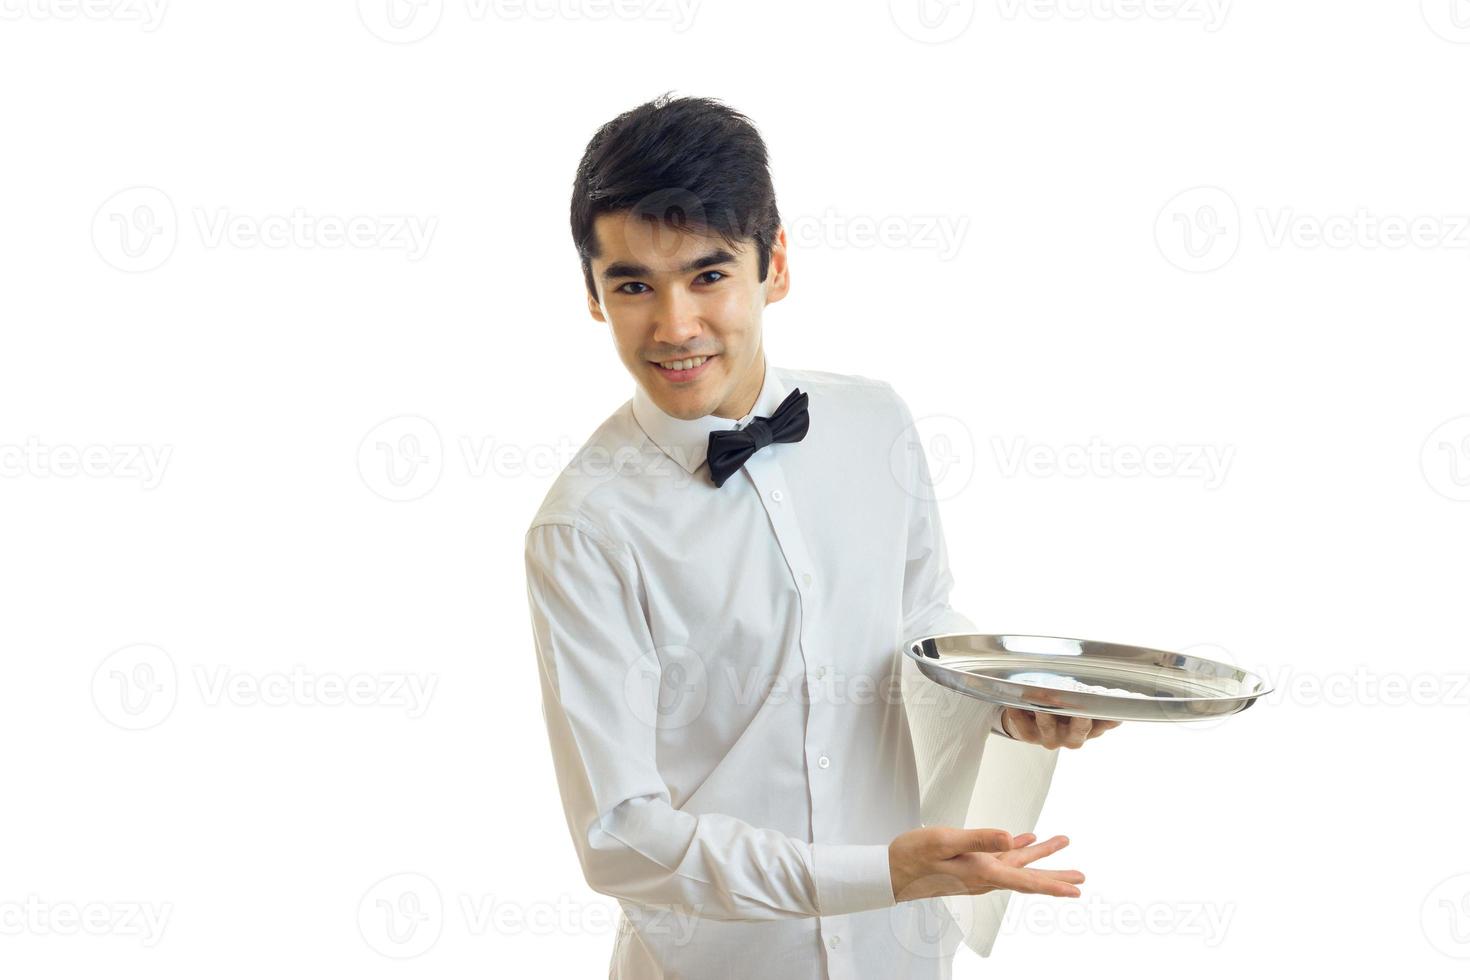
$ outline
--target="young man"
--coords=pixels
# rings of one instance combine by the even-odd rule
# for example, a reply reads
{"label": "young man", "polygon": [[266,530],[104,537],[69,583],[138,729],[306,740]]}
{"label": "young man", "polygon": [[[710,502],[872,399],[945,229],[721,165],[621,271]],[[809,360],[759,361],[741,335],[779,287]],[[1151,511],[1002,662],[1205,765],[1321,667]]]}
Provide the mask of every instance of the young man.
{"label": "young man", "polygon": [[[1011,826],[1033,827],[1060,746],[1074,747],[1115,725],[993,708],[904,673],[903,640],[926,634],[977,630],[948,604],[951,577],[924,456],[906,403],[882,380],[773,366],[762,346],[762,309],[788,294],[791,274],[763,142],[748,120],[713,100],[661,98],[618,116],[595,133],[577,171],[570,217],[593,318],[606,324],[636,386],[632,397],[597,429],[554,483],[526,535],[526,570],[546,721],[569,830],[588,883],[623,906],[610,975],[622,978],[947,977],[960,929],[987,954],[1009,890],[1076,898],[1081,872],[1027,867],[1068,842],[965,827],[978,795]],[[971,922],[955,924],[940,896],[986,896],[955,905]],[[992,729],[1006,737],[986,749]]]}

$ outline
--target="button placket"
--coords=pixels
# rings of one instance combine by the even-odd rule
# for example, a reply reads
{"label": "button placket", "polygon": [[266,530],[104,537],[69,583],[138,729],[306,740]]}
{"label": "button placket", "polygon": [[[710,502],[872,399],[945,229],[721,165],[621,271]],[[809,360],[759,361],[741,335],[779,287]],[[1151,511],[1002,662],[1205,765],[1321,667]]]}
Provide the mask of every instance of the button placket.
{"label": "button placket", "polygon": [[[779,504],[784,496],[778,485],[784,482],[780,465],[774,457],[757,455],[746,461],[745,468],[762,499],[780,548],[797,586],[800,622],[798,642],[808,672],[820,678],[828,674],[826,666],[814,662],[809,629],[818,625],[821,609],[811,587],[814,581],[810,556],[792,509]],[[838,806],[828,803],[833,789],[823,789],[822,784],[833,785],[824,775],[832,764],[832,759],[816,747],[830,743],[831,733],[830,712],[822,708],[828,700],[818,694],[809,699],[806,738],[809,780],[815,780],[819,773],[824,778],[810,783],[811,829],[813,841],[838,842],[841,830],[837,825]]]}

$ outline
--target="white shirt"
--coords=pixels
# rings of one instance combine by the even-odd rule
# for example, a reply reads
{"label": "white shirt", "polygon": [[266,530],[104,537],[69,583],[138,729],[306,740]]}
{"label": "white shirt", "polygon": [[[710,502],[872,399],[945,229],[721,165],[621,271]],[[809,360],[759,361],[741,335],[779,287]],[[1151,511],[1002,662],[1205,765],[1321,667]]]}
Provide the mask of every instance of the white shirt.
{"label": "white shirt", "polygon": [[[960,937],[987,956],[1009,893],[895,903],[888,864],[888,842],[925,822],[1032,831],[1057,753],[1003,738],[985,750],[1000,710],[919,678],[899,651],[909,637],[978,630],[947,603],[952,581],[926,461],[907,406],[885,381],[773,367],[768,360],[761,393],[746,419],[678,419],[663,413],[641,388],[594,432],[553,484],[525,536],[527,581],[548,734],[569,830],[588,884],[623,907],[609,975],[616,978],[946,978]],[[802,441],[764,446],[718,489],[704,460],[709,433],[770,415],[794,387],[809,394],[810,429]],[[1009,823],[972,823],[977,814]]]}

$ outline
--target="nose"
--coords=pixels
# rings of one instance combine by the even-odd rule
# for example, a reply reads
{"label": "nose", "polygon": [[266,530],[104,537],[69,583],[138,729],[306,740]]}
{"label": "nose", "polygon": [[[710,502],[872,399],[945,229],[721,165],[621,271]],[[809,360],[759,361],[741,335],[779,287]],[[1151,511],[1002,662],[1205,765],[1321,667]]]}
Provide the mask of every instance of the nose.
{"label": "nose", "polygon": [[686,291],[675,286],[662,291],[655,310],[654,340],[672,347],[681,347],[687,341],[701,332],[697,314],[697,301]]}

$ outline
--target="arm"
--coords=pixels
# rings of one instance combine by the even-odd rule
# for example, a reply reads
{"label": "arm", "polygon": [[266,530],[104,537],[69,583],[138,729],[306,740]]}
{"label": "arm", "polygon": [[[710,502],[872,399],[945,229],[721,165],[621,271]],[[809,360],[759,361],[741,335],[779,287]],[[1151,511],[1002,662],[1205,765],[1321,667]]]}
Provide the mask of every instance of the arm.
{"label": "arm", "polygon": [[767,919],[840,914],[894,905],[887,844],[855,845],[811,843],[719,813],[690,814],[674,807],[655,762],[661,667],[643,608],[646,597],[632,553],[588,525],[537,524],[526,537],[527,583],[547,727],[566,818],[586,880],[595,891],[642,904],[677,907],[693,915],[718,919]]}
{"label": "arm", "polygon": [[[914,742],[924,823],[957,824],[963,822],[969,787],[975,786],[985,739],[992,733],[1011,740],[1002,725],[1000,707],[952,692],[921,677],[909,658],[903,656],[909,711],[910,730]],[[920,636],[951,632],[980,632],[974,623],[948,603],[954,580],[949,568],[946,542],[925,452],[907,404],[894,392],[907,460],[895,466],[895,472],[904,473],[907,508],[907,547],[903,586],[903,642]]]}

